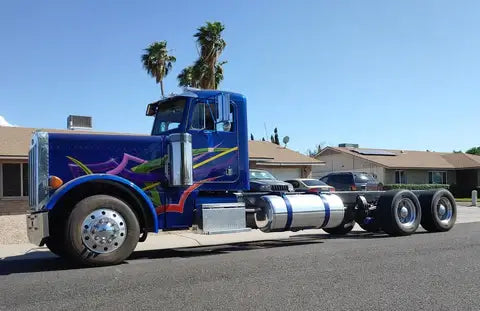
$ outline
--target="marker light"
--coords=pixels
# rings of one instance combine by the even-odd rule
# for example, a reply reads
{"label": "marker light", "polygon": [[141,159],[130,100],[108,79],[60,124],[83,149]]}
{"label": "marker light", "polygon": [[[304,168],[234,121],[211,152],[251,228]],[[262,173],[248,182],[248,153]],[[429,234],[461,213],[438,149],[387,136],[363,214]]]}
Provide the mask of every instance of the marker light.
{"label": "marker light", "polygon": [[50,176],[49,183],[51,189],[57,189],[63,185],[63,180],[56,176]]}

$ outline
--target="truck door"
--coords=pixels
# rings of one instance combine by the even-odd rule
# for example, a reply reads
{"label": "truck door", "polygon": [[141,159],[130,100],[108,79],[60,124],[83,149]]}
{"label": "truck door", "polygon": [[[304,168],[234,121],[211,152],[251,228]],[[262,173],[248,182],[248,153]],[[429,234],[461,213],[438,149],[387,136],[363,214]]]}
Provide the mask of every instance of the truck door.
{"label": "truck door", "polygon": [[229,100],[229,107],[225,110],[225,104],[215,98],[206,100],[202,99],[193,100],[193,104],[188,132],[192,135],[193,159],[193,178],[195,183],[210,178],[214,178],[201,188],[205,190],[229,190],[229,184],[233,184],[239,177],[238,163],[239,159],[238,152],[238,132],[235,117],[237,109],[235,103]]}

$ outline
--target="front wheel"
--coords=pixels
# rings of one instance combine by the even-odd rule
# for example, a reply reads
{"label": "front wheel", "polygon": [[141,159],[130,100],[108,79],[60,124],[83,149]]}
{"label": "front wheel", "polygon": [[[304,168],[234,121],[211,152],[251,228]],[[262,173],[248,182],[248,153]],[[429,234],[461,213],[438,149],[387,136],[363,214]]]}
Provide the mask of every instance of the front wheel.
{"label": "front wheel", "polygon": [[138,243],[140,232],[140,228],[136,215],[128,205],[118,198],[107,195],[96,195],[85,198],[76,204],[67,221],[65,247],[70,257],[81,264],[91,266],[111,265],[120,263],[128,257],[133,251]]}
{"label": "front wheel", "polygon": [[63,257],[66,255],[63,238],[56,236],[50,236],[45,243],[48,249],[53,253],[58,256]]}

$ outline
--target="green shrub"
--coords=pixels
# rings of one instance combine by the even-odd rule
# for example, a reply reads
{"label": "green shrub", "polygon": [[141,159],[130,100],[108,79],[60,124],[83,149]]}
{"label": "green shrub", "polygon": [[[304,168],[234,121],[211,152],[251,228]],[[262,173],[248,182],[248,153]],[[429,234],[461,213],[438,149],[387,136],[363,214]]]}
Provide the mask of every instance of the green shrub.
{"label": "green shrub", "polygon": [[450,186],[447,184],[387,184],[383,186],[384,191],[385,190],[401,189],[416,190],[424,190],[437,189],[442,188],[449,189]]}

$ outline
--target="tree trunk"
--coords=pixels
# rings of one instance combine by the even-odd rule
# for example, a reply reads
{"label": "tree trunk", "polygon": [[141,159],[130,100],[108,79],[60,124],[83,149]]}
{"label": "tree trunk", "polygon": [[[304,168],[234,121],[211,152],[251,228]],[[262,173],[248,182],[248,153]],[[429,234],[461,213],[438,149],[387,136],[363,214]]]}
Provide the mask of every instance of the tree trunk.
{"label": "tree trunk", "polygon": [[212,89],[217,89],[215,75],[217,59],[217,55],[215,55],[212,60],[210,66],[211,64],[211,85]]}
{"label": "tree trunk", "polygon": [[163,99],[165,97],[164,94],[163,80],[160,80],[161,94]]}
{"label": "tree trunk", "polygon": [[215,77],[215,63],[217,62],[213,62],[213,64],[211,68],[211,87],[212,89],[216,89],[217,87],[216,88]]}

